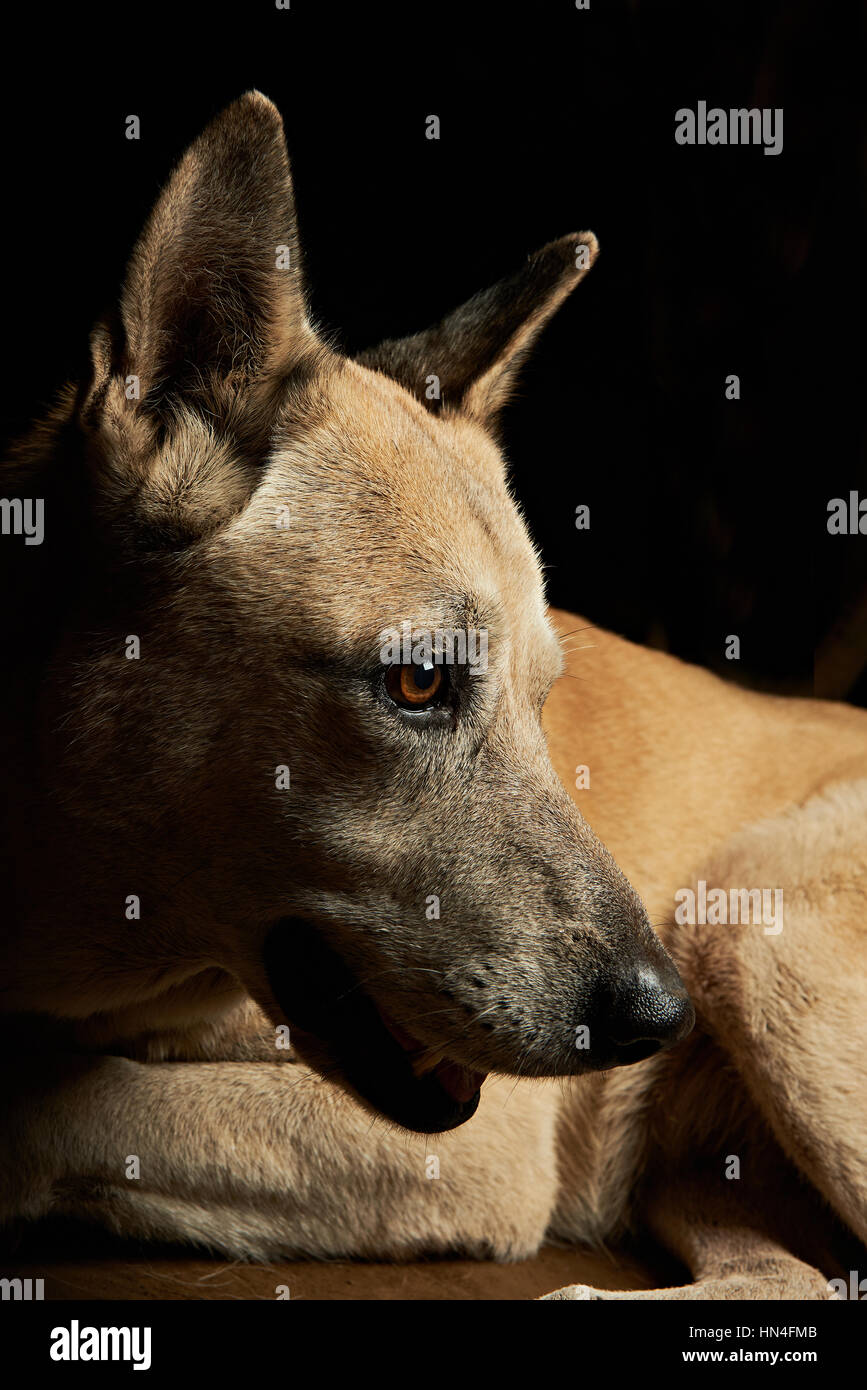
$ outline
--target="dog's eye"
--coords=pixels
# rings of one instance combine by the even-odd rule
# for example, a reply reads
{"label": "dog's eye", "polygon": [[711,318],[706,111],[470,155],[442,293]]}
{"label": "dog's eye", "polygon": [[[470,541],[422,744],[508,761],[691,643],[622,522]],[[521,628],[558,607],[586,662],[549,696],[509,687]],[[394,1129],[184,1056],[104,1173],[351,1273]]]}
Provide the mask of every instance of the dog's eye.
{"label": "dog's eye", "polygon": [[446,683],[441,666],[428,662],[421,664],[392,665],[386,673],[385,686],[390,698],[401,707],[409,709],[419,709],[441,703],[445,693]]}

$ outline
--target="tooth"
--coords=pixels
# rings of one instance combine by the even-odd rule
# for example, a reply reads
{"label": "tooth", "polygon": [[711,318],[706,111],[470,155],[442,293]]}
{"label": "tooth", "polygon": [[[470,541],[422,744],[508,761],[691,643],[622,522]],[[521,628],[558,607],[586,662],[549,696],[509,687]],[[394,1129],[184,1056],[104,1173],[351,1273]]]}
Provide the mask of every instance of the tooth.
{"label": "tooth", "polygon": [[440,1049],[430,1049],[413,1058],[412,1063],[414,1074],[419,1077],[433,1070],[441,1061],[445,1059],[445,1055]]}

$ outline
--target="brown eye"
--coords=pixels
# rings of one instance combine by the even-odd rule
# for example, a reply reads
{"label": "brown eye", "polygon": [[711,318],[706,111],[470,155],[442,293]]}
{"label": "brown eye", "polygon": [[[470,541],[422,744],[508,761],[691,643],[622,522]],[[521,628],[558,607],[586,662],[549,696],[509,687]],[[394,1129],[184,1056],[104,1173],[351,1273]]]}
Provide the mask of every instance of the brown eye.
{"label": "brown eye", "polygon": [[392,665],[388,670],[385,683],[388,694],[398,705],[405,708],[420,709],[435,703],[437,695],[442,694],[444,687],[442,668],[432,662],[421,664]]}

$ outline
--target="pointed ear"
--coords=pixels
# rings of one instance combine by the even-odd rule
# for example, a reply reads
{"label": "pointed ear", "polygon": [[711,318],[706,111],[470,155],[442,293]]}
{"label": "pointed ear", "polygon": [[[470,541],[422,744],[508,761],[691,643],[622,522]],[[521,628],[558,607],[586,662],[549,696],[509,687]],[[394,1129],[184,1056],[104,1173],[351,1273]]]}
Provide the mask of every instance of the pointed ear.
{"label": "pointed ear", "polygon": [[92,337],[94,377],[84,414],[103,403],[112,380],[125,388],[125,401],[141,401],[139,416],[152,416],[180,403],[209,405],[214,390],[234,398],[246,390],[266,392],[269,384],[292,369],[317,343],[306,314],[291,178],[281,119],[274,105],[258,92],[250,92],[219,114],[187,150],[162,193],[131,256],[117,314],[112,321],[98,325]]}
{"label": "pointed ear", "polygon": [[[592,265],[598,253],[598,244],[592,232],[579,232],[549,243],[531,257],[523,268],[467,301],[430,329],[402,340],[388,340],[358,356],[362,365],[379,370],[397,380],[434,412],[443,407],[459,410],[488,426],[509,396],[517,371],[544,325]],[[439,398],[436,394],[432,378],[438,378]]]}

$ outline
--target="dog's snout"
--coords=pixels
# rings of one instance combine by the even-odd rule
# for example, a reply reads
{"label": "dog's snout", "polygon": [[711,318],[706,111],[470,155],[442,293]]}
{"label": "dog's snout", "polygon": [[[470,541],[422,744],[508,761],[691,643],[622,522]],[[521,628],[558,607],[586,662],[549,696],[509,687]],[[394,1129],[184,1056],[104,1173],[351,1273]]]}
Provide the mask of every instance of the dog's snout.
{"label": "dog's snout", "polygon": [[668,957],[661,953],[659,958],[638,961],[609,978],[596,994],[590,1031],[592,1063],[599,1067],[625,1065],[642,1060],[679,1042],[689,1034],[695,1022],[693,1006],[675,965]]}
{"label": "dog's snout", "polygon": [[616,1052],[619,1061],[635,1061],[677,1043],[687,1036],[695,1022],[694,1009],[678,972],[670,961],[666,960],[659,964],[643,963],[616,981],[610,992],[608,1006],[602,1013],[600,1021]]}
{"label": "dog's snout", "polygon": [[686,1037],[695,1022],[695,1011],[675,967],[661,970],[657,966],[641,965],[629,981],[624,981],[616,992],[609,1022],[610,1039],[620,1048],[634,1048],[636,1044],[655,1042],[663,1048]]}

